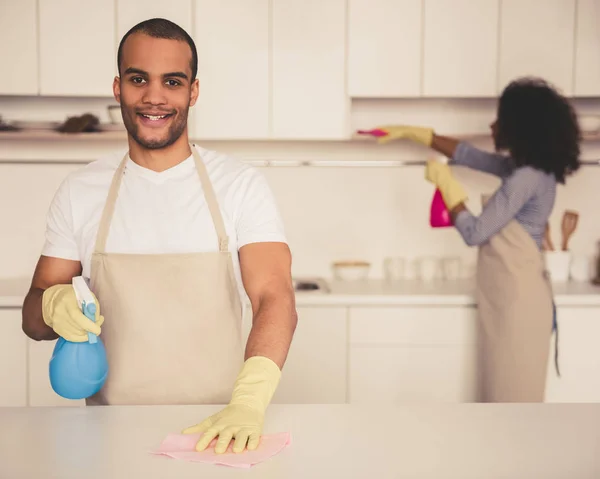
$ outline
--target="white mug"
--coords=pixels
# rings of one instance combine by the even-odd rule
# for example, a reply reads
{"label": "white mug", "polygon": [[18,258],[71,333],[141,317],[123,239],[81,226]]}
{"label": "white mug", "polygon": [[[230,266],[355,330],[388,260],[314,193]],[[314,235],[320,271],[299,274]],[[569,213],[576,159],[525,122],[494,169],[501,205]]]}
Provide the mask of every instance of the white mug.
{"label": "white mug", "polygon": [[569,281],[571,261],[571,251],[545,251],[544,256],[546,269],[552,282],[565,282]]}
{"label": "white mug", "polygon": [[394,281],[398,281],[402,280],[406,278],[406,262],[405,258],[401,257],[389,257],[384,259],[384,271],[385,279],[390,282]]}

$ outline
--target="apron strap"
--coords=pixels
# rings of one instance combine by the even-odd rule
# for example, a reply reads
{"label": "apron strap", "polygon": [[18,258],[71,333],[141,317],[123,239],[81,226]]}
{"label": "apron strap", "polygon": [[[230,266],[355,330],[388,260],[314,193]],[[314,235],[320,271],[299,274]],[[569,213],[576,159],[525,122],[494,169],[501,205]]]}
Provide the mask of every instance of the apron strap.
{"label": "apron strap", "polygon": [[106,244],[111,222],[115,207],[117,198],[126,164],[128,157],[128,153],[126,153],[113,177],[105,205],[99,225],[94,251],[101,254],[105,253]]}
{"label": "apron strap", "polygon": [[198,174],[201,182],[205,197],[218,237],[220,252],[228,252],[228,238],[222,216],[215,193],[206,168],[201,158],[194,145],[191,147]]}

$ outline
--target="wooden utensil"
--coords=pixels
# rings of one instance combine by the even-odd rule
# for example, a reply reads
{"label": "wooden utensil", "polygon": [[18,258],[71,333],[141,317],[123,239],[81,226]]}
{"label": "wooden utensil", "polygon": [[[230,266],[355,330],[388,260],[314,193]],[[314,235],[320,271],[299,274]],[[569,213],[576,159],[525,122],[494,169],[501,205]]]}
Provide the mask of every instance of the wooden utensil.
{"label": "wooden utensil", "polygon": [[567,252],[568,248],[568,243],[570,238],[574,232],[578,223],[579,215],[577,211],[566,210],[563,215],[561,227],[562,233],[562,250]]}
{"label": "wooden utensil", "polygon": [[549,223],[546,223],[545,234],[544,233],[543,244],[543,249],[547,251],[553,251],[554,247],[553,243],[551,239],[550,231],[550,227]]}

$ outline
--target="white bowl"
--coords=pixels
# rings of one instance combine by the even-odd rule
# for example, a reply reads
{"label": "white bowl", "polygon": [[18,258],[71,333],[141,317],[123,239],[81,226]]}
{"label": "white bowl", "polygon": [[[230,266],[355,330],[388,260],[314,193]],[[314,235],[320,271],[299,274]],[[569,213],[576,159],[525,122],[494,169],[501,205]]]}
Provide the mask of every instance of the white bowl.
{"label": "white bowl", "polygon": [[332,263],[334,278],[338,280],[347,281],[354,281],[363,280],[367,278],[370,268],[370,263],[362,261],[341,261]]}
{"label": "white bowl", "polygon": [[590,133],[597,132],[600,128],[600,116],[582,116],[578,118],[581,131],[585,133]]}
{"label": "white bowl", "polygon": [[120,105],[110,105],[107,107],[108,111],[109,117],[112,123],[115,124],[124,124],[121,112]]}

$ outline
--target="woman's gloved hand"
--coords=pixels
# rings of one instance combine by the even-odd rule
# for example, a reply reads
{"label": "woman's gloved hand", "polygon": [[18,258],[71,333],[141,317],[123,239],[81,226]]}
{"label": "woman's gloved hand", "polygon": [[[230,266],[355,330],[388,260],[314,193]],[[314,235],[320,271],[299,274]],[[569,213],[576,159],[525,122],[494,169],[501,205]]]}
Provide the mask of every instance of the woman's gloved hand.
{"label": "woman's gloved hand", "polygon": [[448,209],[451,210],[460,204],[465,202],[468,197],[462,185],[454,178],[448,165],[435,160],[429,160],[426,165],[425,174],[426,180],[434,184],[440,192]]}
{"label": "woman's gloved hand", "polygon": [[247,359],[235,383],[231,401],[224,409],[196,425],[183,430],[182,434],[204,433],[196,445],[196,451],[203,451],[218,436],[217,442],[215,446],[215,453],[220,454],[225,452],[231,440],[234,439],[233,452],[238,453],[245,449],[254,450],[258,447],[262,432],[265,412],[279,383],[281,372],[278,366],[268,358],[260,356],[256,356]]}
{"label": "woman's gloved hand", "polygon": [[425,127],[402,125],[391,125],[389,126],[381,126],[376,129],[387,132],[387,136],[382,136],[378,138],[378,143],[385,143],[399,139],[407,139],[424,145],[430,147],[432,142],[434,132],[433,129]]}
{"label": "woman's gloved hand", "polygon": [[75,342],[84,342],[88,340],[88,331],[99,336],[101,333],[101,326],[104,322],[104,318],[100,313],[100,307],[95,295],[96,311],[95,322],[86,317],[82,312],[79,306],[73,286],[69,284],[57,284],[45,290],[42,297],[42,313],[44,322],[56,332],[60,336],[68,341]]}

